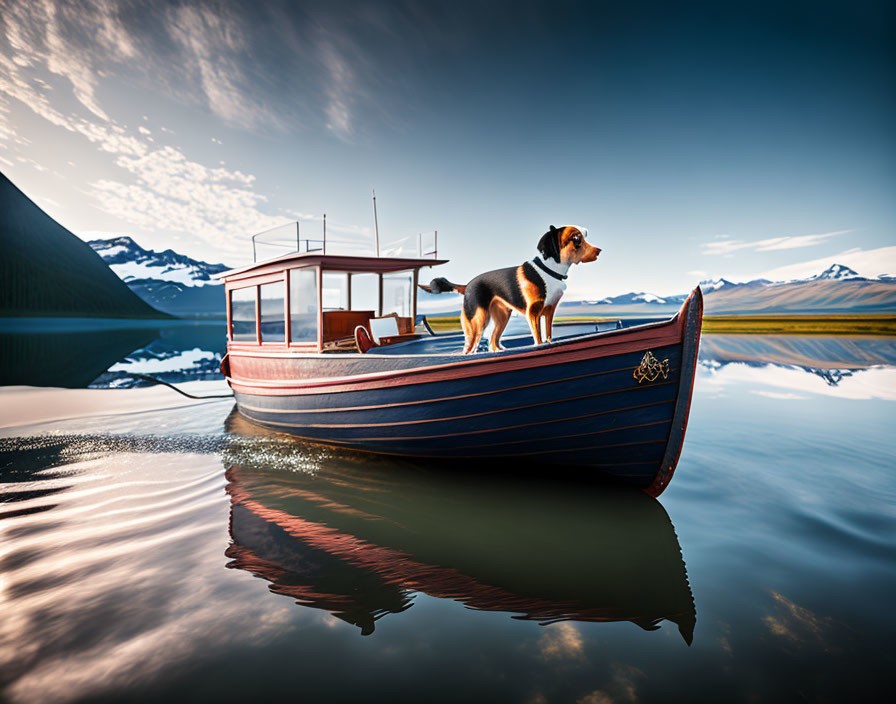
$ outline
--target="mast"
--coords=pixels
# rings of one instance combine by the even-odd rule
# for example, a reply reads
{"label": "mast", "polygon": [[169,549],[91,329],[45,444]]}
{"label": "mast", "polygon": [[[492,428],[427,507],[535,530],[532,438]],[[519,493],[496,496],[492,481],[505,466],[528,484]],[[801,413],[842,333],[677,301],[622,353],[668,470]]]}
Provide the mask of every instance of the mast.
{"label": "mast", "polygon": [[373,199],[373,207],[375,227],[375,246],[376,256],[379,257],[380,250],[379,245],[378,225],[375,192],[375,189],[372,189]]}

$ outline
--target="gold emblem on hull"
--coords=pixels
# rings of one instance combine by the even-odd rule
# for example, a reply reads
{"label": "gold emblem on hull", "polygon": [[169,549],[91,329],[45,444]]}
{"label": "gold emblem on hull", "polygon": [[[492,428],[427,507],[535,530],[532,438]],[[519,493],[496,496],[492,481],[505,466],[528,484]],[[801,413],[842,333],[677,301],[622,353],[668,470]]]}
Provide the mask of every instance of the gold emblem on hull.
{"label": "gold emblem on hull", "polygon": [[661,361],[657,360],[652,351],[647,351],[644,355],[638,367],[634,369],[633,376],[639,384],[645,381],[650,382],[657,380],[661,375],[664,380],[668,378],[669,370],[669,359],[667,358]]}

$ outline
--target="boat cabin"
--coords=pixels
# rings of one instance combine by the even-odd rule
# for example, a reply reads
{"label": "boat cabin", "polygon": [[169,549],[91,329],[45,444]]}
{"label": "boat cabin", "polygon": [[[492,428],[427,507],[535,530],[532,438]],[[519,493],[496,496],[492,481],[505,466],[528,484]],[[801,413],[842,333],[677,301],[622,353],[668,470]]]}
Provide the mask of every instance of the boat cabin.
{"label": "boat cabin", "polygon": [[448,261],[429,258],[405,258],[328,255],[317,252],[294,253],[219,274],[225,286],[228,339],[228,350],[245,349],[300,353],[365,351],[366,344],[388,343],[413,338],[417,311],[417,284],[420,269],[442,264]]}

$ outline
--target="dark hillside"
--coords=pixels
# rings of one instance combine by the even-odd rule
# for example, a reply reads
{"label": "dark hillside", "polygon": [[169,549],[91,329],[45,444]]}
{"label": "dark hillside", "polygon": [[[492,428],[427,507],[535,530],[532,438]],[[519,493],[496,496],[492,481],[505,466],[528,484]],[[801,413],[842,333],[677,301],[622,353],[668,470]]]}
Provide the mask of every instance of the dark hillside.
{"label": "dark hillside", "polygon": [[170,318],[147,304],[132,292],[89,246],[50,217],[0,173],[0,317],[27,316],[50,317]]}

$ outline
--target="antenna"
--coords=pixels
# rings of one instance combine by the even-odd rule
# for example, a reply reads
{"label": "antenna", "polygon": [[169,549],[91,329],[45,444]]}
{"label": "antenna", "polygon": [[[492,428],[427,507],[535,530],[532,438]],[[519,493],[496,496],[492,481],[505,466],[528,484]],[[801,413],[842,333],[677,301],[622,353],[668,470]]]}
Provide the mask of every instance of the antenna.
{"label": "antenna", "polygon": [[325,256],[326,253],[326,213],[323,213],[323,234],[322,251]]}
{"label": "antenna", "polygon": [[379,257],[379,251],[380,253],[379,244],[378,225],[376,204],[375,189],[372,189],[373,199],[373,206],[375,226],[375,244],[376,256]]}

